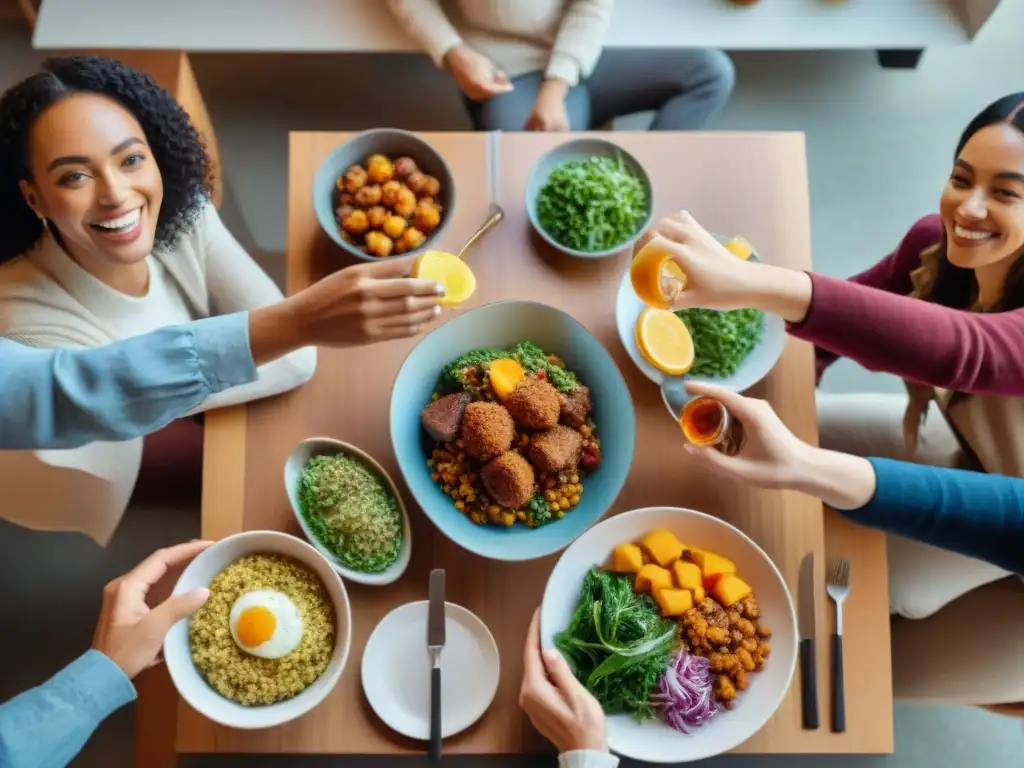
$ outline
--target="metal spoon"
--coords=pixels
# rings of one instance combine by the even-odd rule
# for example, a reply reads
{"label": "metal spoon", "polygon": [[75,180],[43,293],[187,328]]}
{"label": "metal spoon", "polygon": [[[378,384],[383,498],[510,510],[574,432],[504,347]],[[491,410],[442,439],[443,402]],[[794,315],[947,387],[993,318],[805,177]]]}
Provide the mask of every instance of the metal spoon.
{"label": "metal spoon", "polygon": [[472,236],[457,254],[457,258],[464,260],[470,248],[474,245],[488,232],[502,220],[505,214],[501,206],[496,203],[492,203],[490,209],[488,218]]}
{"label": "metal spoon", "polygon": [[674,421],[678,422],[684,406],[693,396],[685,390],[685,377],[679,376],[666,376],[661,385],[661,393],[664,404]]}

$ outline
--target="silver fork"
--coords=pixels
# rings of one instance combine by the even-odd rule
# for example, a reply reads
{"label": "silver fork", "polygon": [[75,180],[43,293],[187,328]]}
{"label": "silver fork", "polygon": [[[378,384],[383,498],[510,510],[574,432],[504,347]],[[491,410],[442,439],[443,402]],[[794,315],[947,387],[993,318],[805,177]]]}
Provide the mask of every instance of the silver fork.
{"label": "silver fork", "polygon": [[844,558],[830,558],[827,565],[826,581],[828,594],[836,606],[836,630],[832,637],[832,732],[845,732],[845,700],[844,687],[842,607],[850,589],[849,585],[851,565],[849,560]]}

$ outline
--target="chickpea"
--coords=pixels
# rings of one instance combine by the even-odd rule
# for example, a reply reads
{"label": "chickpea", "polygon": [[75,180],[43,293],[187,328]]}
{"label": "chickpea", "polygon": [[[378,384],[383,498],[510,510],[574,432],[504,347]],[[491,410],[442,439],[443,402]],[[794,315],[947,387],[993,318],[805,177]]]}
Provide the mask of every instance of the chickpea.
{"label": "chickpea", "polygon": [[368,175],[366,170],[358,165],[352,165],[344,174],[342,180],[342,186],[347,193],[354,194],[359,190],[367,183]]}
{"label": "chickpea", "polygon": [[367,210],[367,216],[371,228],[378,230],[383,229],[384,223],[390,214],[385,207],[377,205],[372,207]]}
{"label": "chickpea", "polygon": [[352,205],[348,205],[342,204],[336,210],[336,217],[339,222],[347,218],[355,209]]}
{"label": "chickpea", "polygon": [[365,243],[368,250],[372,255],[383,258],[391,255],[394,247],[394,241],[381,231],[369,231],[365,237]]}
{"label": "chickpea", "polygon": [[580,482],[578,474],[574,474],[569,477],[569,482],[574,485],[579,483]]}
{"label": "chickpea", "polygon": [[415,195],[411,189],[407,188],[399,190],[398,196],[392,208],[396,214],[405,218],[412,216],[415,211],[417,203]]}
{"label": "chickpea", "polygon": [[342,222],[342,226],[345,231],[351,234],[364,234],[369,228],[369,222],[365,211],[359,210],[353,210]]}
{"label": "chickpea", "polygon": [[422,188],[418,193],[425,196],[434,197],[438,196],[441,188],[440,181],[435,177],[428,175],[425,178]]}
{"label": "chickpea", "polygon": [[455,504],[455,508],[460,511],[464,511],[465,509],[465,504],[461,501],[456,501]]}
{"label": "chickpea", "polygon": [[572,506],[577,506],[580,502],[580,495],[577,493],[572,496],[570,500]]}
{"label": "chickpea", "polygon": [[551,511],[555,512],[559,511],[560,508],[559,503],[555,502],[551,503],[550,504]]}
{"label": "chickpea", "polygon": [[418,171],[418,167],[413,159],[408,157],[400,157],[394,163],[395,169],[394,174],[395,178],[402,180],[406,179],[412,174]]}
{"label": "chickpea", "polygon": [[358,190],[355,195],[355,204],[361,207],[366,208],[379,205],[381,201],[382,195],[381,186],[374,184],[372,185],[367,185]]}
{"label": "chickpea", "polygon": [[400,252],[407,252],[420,247],[425,241],[425,234],[412,226],[403,233],[401,238],[396,245],[402,249]]}
{"label": "chickpea", "polygon": [[409,175],[405,180],[408,187],[417,195],[421,194],[427,182],[427,175],[417,170]]}
{"label": "chickpea", "polygon": [[400,191],[406,187],[399,181],[392,180],[387,182],[382,185],[382,203],[390,209],[397,202]]}
{"label": "chickpea", "polygon": [[440,224],[440,213],[436,207],[431,204],[420,202],[415,209],[414,225],[423,232],[429,233],[435,230]]}
{"label": "chickpea", "polygon": [[383,231],[390,237],[397,239],[401,237],[407,228],[406,220],[398,216],[389,215],[384,222],[382,226]]}

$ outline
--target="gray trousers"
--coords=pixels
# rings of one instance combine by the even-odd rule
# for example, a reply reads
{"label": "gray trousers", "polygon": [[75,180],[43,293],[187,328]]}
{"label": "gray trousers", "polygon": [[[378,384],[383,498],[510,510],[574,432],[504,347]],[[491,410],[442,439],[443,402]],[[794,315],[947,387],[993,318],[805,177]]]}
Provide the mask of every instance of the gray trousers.
{"label": "gray trousers", "polygon": [[[570,90],[566,101],[572,130],[586,130],[603,125],[615,117],[651,110],[657,110],[650,130],[697,130],[726,104],[733,89],[735,77],[732,61],[724,51],[713,49],[610,49],[603,53],[591,77]],[[522,131],[543,81],[543,72],[530,72],[513,79],[515,90],[483,102],[466,102],[471,117],[478,130]]]}

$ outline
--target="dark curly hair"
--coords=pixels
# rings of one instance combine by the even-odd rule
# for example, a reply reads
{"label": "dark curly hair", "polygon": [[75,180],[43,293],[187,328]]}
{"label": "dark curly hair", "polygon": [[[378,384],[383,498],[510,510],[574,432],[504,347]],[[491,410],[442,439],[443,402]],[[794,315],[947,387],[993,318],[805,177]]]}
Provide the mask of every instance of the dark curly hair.
{"label": "dark curly hair", "polygon": [[106,96],[116,101],[134,116],[143,129],[163,181],[163,200],[156,226],[156,247],[169,247],[194,224],[211,190],[212,163],[200,136],[184,110],[170,94],[147,75],[110,58],[101,56],[72,56],[45,60],[42,70],[9,89],[0,99],[0,211],[4,212],[4,232],[0,242],[0,264],[30,249],[43,233],[43,225],[25,201],[19,187],[19,181],[31,178],[28,160],[29,139],[33,123],[48,108],[73,93],[92,93]]}
{"label": "dark curly hair", "polygon": [[[947,259],[947,236],[943,230],[938,263],[938,270],[932,290],[931,300],[945,306],[958,309],[968,309],[973,304],[977,290],[977,283],[973,269],[958,267]],[[1024,91],[1002,97],[986,107],[969,123],[959,140],[953,158],[955,162],[970,139],[981,130],[992,125],[1005,124],[1024,134]],[[1024,253],[1018,253],[1013,264],[1007,273],[1002,296],[988,311],[1001,312],[1024,308]]]}

